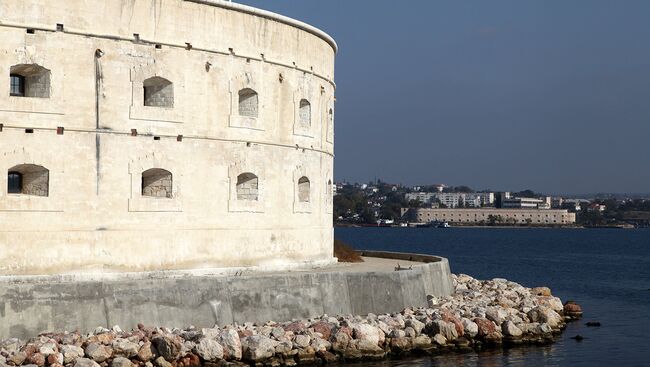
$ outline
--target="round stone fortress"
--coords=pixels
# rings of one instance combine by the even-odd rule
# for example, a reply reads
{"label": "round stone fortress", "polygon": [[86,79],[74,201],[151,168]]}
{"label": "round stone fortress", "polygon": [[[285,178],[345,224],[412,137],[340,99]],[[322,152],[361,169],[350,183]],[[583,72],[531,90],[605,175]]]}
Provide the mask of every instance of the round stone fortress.
{"label": "round stone fortress", "polygon": [[266,11],[219,0],[1,0],[0,5],[0,75],[5,75],[5,91],[0,93],[0,275],[26,275],[256,267],[264,269],[333,263],[332,194],[335,43],[329,36],[309,25]]}

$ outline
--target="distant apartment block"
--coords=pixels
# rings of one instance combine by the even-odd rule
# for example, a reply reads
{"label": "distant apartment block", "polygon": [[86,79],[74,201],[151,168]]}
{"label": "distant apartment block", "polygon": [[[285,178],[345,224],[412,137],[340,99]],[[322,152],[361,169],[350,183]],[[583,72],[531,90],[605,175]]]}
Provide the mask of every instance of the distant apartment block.
{"label": "distant apartment block", "polygon": [[553,225],[568,225],[575,224],[576,220],[575,213],[571,213],[564,209],[505,209],[487,208],[465,209],[408,208],[402,208],[403,219],[413,222],[420,223],[428,223],[433,221],[454,223],[459,224],[487,224],[491,222],[498,224],[514,224]]}
{"label": "distant apartment block", "polygon": [[431,204],[435,202],[442,204],[448,208],[456,208],[460,206],[475,207],[490,206],[494,204],[495,196],[493,192],[479,193],[453,193],[431,192],[413,192],[405,195],[407,201],[418,200],[425,204]]}
{"label": "distant apartment block", "polygon": [[426,204],[430,204],[433,200],[434,196],[435,193],[429,192],[411,192],[405,194],[405,198],[407,201],[411,201],[416,200]]}
{"label": "distant apartment block", "polygon": [[510,197],[512,198],[503,199],[501,205],[502,208],[507,209],[536,209],[546,205],[545,201],[541,199],[532,198],[514,197]]}

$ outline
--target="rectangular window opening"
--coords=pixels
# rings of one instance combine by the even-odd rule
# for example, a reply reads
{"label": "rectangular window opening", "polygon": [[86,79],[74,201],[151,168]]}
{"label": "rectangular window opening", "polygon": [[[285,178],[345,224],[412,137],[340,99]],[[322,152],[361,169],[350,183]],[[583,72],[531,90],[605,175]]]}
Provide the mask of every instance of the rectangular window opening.
{"label": "rectangular window opening", "polygon": [[28,129],[25,129],[25,133],[30,134],[32,134],[34,131],[34,129],[30,129],[32,128]]}
{"label": "rectangular window opening", "polygon": [[159,141],[161,139],[160,136],[155,136],[152,138],[156,141]]}
{"label": "rectangular window opening", "polygon": [[22,75],[12,74],[10,76],[10,96],[15,96],[24,97],[25,95],[25,79]]}
{"label": "rectangular window opening", "polygon": [[57,24],[56,26],[56,30],[60,32],[64,31],[64,25],[62,24]]}
{"label": "rectangular window opening", "polygon": [[35,29],[29,28],[27,30],[26,28],[26,33],[29,34],[33,34],[35,33]]}

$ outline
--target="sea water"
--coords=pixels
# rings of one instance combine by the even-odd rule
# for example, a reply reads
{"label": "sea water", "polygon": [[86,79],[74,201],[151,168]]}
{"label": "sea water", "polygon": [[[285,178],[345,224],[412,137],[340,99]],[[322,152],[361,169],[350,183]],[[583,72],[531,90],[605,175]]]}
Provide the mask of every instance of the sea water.
{"label": "sea water", "polygon": [[[449,258],[452,273],[466,273],[478,279],[506,278],[528,287],[547,286],[563,301],[574,300],[582,306],[584,312],[583,319],[569,324],[557,342],[551,345],[491,350],[486,352],[368,363],[362,365],[371,366],[517,366],[650,366],[650,229],[576,229],[486,228],[336,228],[335,237],[348,243],[357,249],[380,250],[431,254]],[[602,327],[586,327],[586,321],[599,321]],[[585,339],[578,341],[570,338],[580,334]]]}

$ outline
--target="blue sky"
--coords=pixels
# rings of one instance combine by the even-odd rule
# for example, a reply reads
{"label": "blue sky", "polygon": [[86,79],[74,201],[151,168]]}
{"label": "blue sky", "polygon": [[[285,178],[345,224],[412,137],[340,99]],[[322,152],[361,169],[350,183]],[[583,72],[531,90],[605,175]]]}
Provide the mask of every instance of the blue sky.
{"label": "blue sky", "polygon": [[240,0],[239,2],[276,12],[307,22],[329,33],[339,44],[335,78],[337,85],[335,179],[365,182],[376,178],[409,185],[431,183],[464,184],[477,189],[510,190],[529,189],[555,193],[618,192],[650,192],[650,0],[610,1],[591,0],[499,1],[406,1]]}

